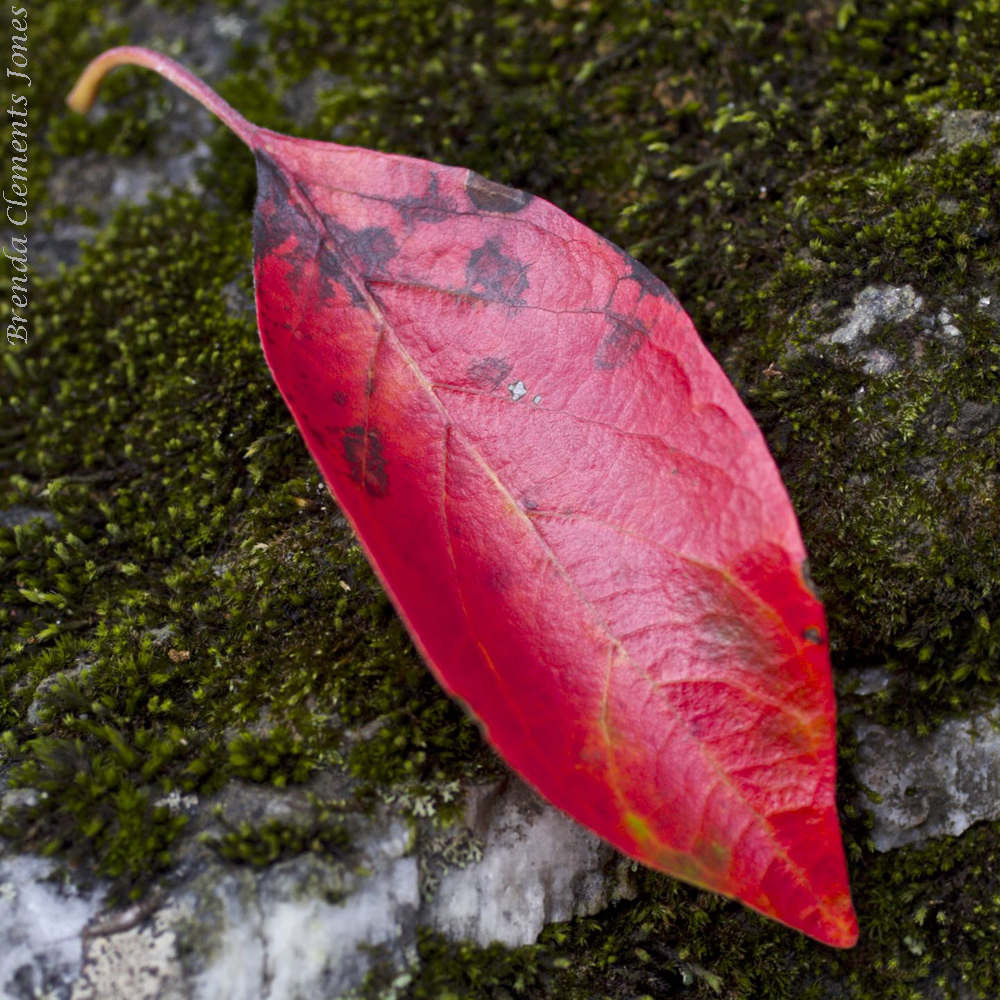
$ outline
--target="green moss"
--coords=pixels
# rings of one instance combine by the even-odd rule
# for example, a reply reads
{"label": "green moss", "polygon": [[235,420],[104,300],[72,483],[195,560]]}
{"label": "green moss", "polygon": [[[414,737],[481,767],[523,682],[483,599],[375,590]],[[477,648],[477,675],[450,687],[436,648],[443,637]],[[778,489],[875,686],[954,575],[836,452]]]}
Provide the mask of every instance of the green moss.
{"label": "green moss", "polygon": [[59,855],[77,863],[89,861],[91,852],[99,857],[98,871],[114,880],[119,893],[137,897],[146,880],[171,865],[170,846],[186,824],[188,817],[172,815],[168,807],[153,802],[146,775],[137,774],[136,766],[144,749],[168,758],[176,748],[163,739],[154,743],[140,738],[136,747],[129,746],[111,726],[95,727],[90,741],[37,737],[24,747],[27,759],[17,771],[14,783],[35,790],[37,802],[9,811],[0,824],[0,834],[46,855]]}
{"label": "green moss", "polygon": [[[996,293],[1000,263],[998,130],[956,149],[936,143],[947,110],[1000,110],[1000,7],[995,0],[882,0],[821,4],[627,0],[340,4],[290,0],[264,15],[262,40],[238,45],[220,91],[251,119],[275,129],[459,163],[554,200],[666,277],[762,424],[794,502],[829,613],[835,666],[886,665],[897,684],[846,709],[919,730],[1000,691],[997,428],[972,418],[1000,402],[1000,339],[978,296]],[[255,186],[251,156],[221,127],[213,134],[202,199],[176,194],[118,213],[72,271],[32,282],[33,342],[2,357],[8,420],[0,434],[0,507],[23,504],[53,512],[59,522],[0,529],[0,574],[6,615],[0,647],[0,766],[13,786],[36,791],[4,816],[3,832],[19,847],[48,851],[113,878],[118,896],[137,896],[168,868],[185,820],[160,803],[173,792],[211,794],[235,776],[282,786],[329,768],[350,774],[360,808],[377,798],[444,824],[454,817],[460,781],[500,772],[495,756],[422,665],[320,481],[263,364],[252,320],[226,303],[250,298],[249,213]],[[519,950],[461,948],[424,937],[422,970],[396,991],[412,997],[639,996],[821,997],[832,980],[850,1000],[883,1000],[956,991],[963,976],[975,996],[997,995],[996,827],[880,857],[866,843],[869,820],[850,804],[843,813],[863,937],[857,952],[836,955],[730,903],[647,873],[638,898],[596,919],[550,928],[538,946]],[[102,95],[103,118],[77,119],[62,110],[62,97],[86,59],[127,36],[128,4],[94,11],[53,0],[34,16],[32,201],[42,227],[79,210],[42,196],[54,164],[92,149],[114,158],[152,151],[174,96],[147,73],[117,71]],[[947,343],[913,321],[873,329],[865,345],[894,355],[895,370],[868,374],[856,354],[823,341],[861,290],[879,281],[915,287],[930,318],[947,305],[963,335]],[[338,818],[311,829],[238,826],[213,842],[222,856],[262,864],[320,843],[335,851]],[[446,859],[447,839],[432,842],[423,869],[428,885]],[[286,103],[315,87],[314,117]],[[0,313],[9,308],[9,273],[1,272]],[[844,803],[858,791],[842,766]],[[854,751],[843,726],[842,765]]]}
{"label": "green moss", "polygon": [[249,733],[243,733],[228,744],[229,767],[233,776],[256,782],[269,782],[278,787],[283,787],[288,783],[303,783],[315,767],[315,761],[310,758],[301,737],[293,734],[283,726],[278,726],[260,737]]}
{"label": "green moss", "polygon": [[218,853],[220,857],[233,862],[261,867],[285,858],[309,851],[321,855],[339,855],[350,844],[350,837],[343,820],[344,801],[328,802],[310,794],[310,809],[308,814],[293,821],[271,818],[255,826],[245,820],[235,824],[229,822],[220,809],[216,814],[227,831],[221,835],[203,834],[201,840]]}

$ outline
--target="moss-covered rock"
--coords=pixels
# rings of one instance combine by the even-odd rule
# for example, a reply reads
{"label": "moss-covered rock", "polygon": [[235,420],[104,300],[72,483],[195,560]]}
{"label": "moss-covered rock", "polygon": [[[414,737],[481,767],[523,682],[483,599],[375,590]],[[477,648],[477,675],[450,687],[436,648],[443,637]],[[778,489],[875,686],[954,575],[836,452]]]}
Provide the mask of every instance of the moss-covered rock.
{"label": "moss-covered rock", "polygon": [[[922,734],[1000,693],[998,454],[1000,450],[1000,68],[1000,4],[995,0],[879,0],[815,4],[629,0],[505,0],[492,4],[414,0],[103,4],[101,9],[53,0],[32,13],[30,247],[74,263],[76,236],[97,232],[71,268],[32,274],[28,347],[3,350],[0,508],[20,512],[0,521],[4,622],[0,645],[0,775],[8,788],[1,828],[11,851],[40,851],[109,882],[114,901],[148,900],[151,887],[173,885],[200,850],[239,862],[283,863],[305,851],[333,861],[347,847],[339,814],[239,818],[209,830],[206,810],[237,781],[294,792],[336,775],[356,815],[391,804],[432,852],[459,812],[461,787],[502,772],[477,730],[430,680],[329,498],[268,376],[248,309],[253,161],[236,141],[151,76],[124,70],[111,77],[98,116],[75,119],[60,104],[80,66],[109,43],[158,40],[203,72],[250,118],[268,127],[460,164],[549,198],[633,253],[671,284],[764,428],[797,510],[829,616],[834,666],[841,680],[844,821],[863,940],[854,952],[835,955],[730,903],[648,873],[637,896],[598,916],[548,928],[538,944],[513,951],[457,945],[423,934],[413,970],[373,975],[369,991],[413,997],[478,996],[995,997],[1000,973],[998,828],[981,824],[960,837],[873,855],[852,774],[852,715]],[[147,203],[111,208],[125,192],[99,161],[143,179]],[[851,694],[857,669],[882,670],[891,682],[872,695]],[[10,271],[0,272],[0,312],[9,313]]]}

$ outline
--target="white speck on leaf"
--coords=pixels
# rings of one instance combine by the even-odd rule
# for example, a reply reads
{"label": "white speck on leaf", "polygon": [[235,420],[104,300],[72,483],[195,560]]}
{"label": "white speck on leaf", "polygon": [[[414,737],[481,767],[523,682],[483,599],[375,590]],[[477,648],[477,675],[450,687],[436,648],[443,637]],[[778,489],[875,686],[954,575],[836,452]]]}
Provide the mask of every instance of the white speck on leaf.
{"label": "white speck on leaf", "polygon": [[508,384],[508,389],[511,394],[512,401],[517,401],[527,394],[527,390],[523,382],[520,380],[515,383]]}

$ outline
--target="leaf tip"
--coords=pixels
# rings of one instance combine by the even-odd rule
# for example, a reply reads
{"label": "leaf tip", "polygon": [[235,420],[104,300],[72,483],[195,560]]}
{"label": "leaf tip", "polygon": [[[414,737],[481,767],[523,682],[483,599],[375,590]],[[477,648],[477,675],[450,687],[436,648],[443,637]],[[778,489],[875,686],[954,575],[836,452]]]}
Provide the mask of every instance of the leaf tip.
{"label": "leaf tip", "polygon": [[801,928],[823,943],[833,947],[848,949],[855,946],[859,937],[859,929],[856,915],[849,895],[847,892],[822,901],[817,911],[814,929]]}

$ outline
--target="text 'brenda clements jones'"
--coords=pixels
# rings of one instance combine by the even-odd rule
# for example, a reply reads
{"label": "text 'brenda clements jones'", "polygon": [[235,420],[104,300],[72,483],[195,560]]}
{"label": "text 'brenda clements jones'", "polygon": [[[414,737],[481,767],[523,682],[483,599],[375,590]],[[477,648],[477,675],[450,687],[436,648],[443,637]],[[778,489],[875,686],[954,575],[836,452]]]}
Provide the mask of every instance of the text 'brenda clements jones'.
{"label": "text 'brenda clements jones'", "polygon": [[11,320],[6,329],[7,343],[26,343],[28,322],[26,314],[28,303],[27,270],[27,236],[24,230],[28,222],[27,202],[27,96],[17,88],[32,86],[27,72],[27,8],[11,6],[12,40],[7,76],[12,82],[11,104],[8,110],[12,127],[12,147],[10,188],[3,191],[8,223],[18,227],[20,232],[10,238],[11,248],[3,247],[3,253],[13,264],[16,273],[12,279],[11,306]]}

